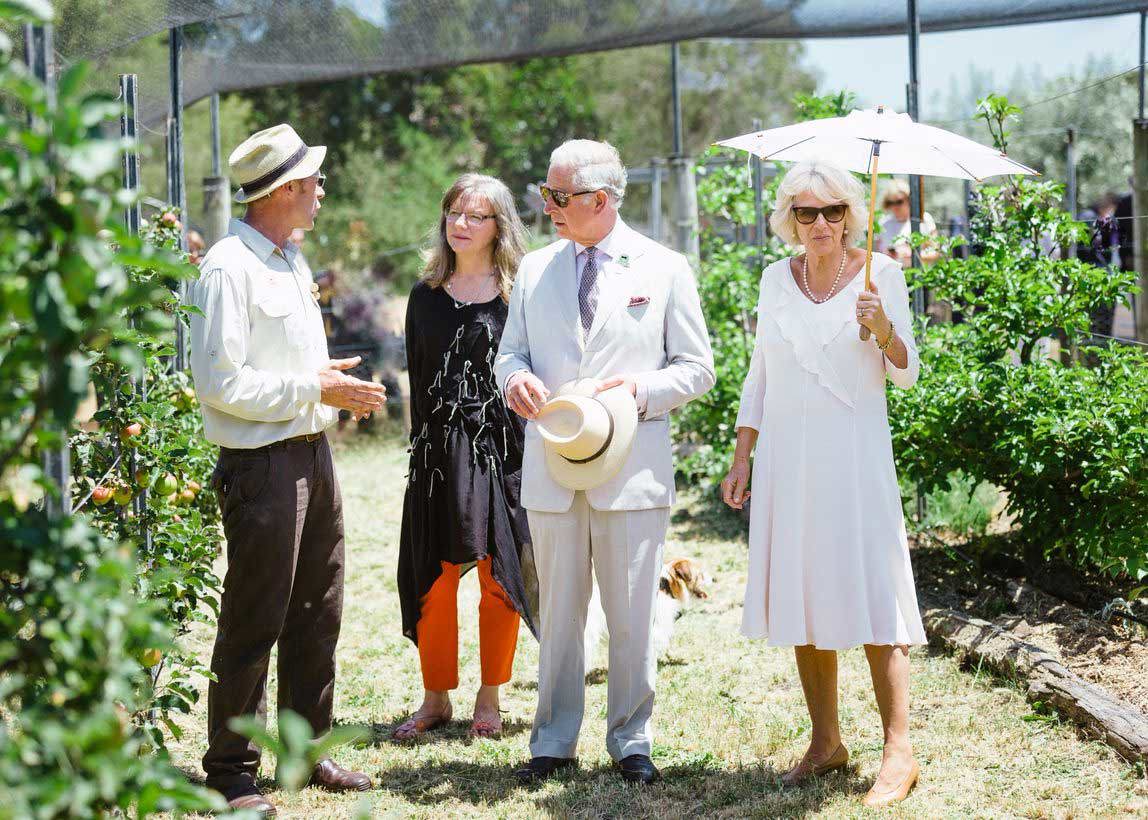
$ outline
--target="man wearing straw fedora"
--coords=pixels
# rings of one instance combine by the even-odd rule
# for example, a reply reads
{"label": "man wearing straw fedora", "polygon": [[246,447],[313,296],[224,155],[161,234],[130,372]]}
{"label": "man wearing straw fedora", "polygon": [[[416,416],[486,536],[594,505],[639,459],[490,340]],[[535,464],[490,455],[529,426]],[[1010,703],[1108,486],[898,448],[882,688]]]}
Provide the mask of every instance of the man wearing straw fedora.
{"label": "man wearing straw fedora", "polygon": [[[324,195],[322,165],[326,148],[307,146],[289,125],[277,125],[247,138],[229,157],[231,175],[243,186],[235,198],[247,211],[207,253],[188,299],[200,312],[191,321],[191,365],[207,438],[221,449],[212,482],[219,498],[227,544],[228,570],[224,581],[208,698],[208,749],[203,760],[208,785],[224,794],[232,808],[275,814],[275,808],[256,788],[259,747],[230,728],[229,722],[239,715],[265,714],[265,688],[271,649],[278,642],[278,706],[305,716],[317,736],[331,728],[336,645],[341,623],[344,541],[341,498],[324,429],[337,422],[339,408],[363,417],[380,408],[386,397],[384,387],[345,374],[359,359],[330,360],[310,268],[289,238],[295,229],[311,230]],[[338,791],[369,789],[370,779],[324,759],[313,770],[311,784]]]}
{"label": "man wearing straw fedora", "polygon": [[517,275],[495,369],[511,409],[528,420],[523,461],[522,504],[527,509],[539,582],[541,628],[538,703],[530,744],[532,760],[515,773],[522,782],[543,779],[574,765],[584,706],[584,626],[595,572],[610,635],[606,747],[626,780],[649,784],[660,777],[650,755],[656,660],[650,644],[654,605],[674,485],[668,412],[712,388],[715,377],[711,350],[692,271],[685,257],[635,232],[618,217],[627,177],[617,151],[607,143],[575,139],[554,150],[542,195],[560,240],[523,258]]}

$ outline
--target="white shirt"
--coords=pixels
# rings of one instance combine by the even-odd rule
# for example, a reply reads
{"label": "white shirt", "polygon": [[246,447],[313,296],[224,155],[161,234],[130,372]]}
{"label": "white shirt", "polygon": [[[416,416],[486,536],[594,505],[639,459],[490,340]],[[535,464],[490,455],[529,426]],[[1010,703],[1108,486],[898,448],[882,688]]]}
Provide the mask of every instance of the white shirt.
{"label": "white shirt", "polygon": [[[616,241],[617,221],[614,226],[606,236],[594,246],[596,250],[596,264],[600,274],[606,264],[616,256],[612,251],[613,245]],[[576,282],[580,291],[582,281],[582,277],[588,258],[586,251],[588,246],[575,242],[576,266]]]}
{"label": "white shirt", "polygon": [[240,449],[256,448],[300,435],[319,433],[337,421],[338,409],[321,404],[318,371],[329,362],[320,309],[312,293],[312,273],[300,251],[290,244],[282,250],[261,233],[239,219],[232,219],[227,236],[212,246],[202,262],[199,279],[190,286],[187,300],[204,314],[191,316],[191,370],[202,410],[207,440],[219,446]]}
{"label": "white shirt", "polygon": [[[878,250],[883,251],[888,251],[899,245],[908,246],[910,237],[912,232],[910,219],[902,222],[891,216],[883,221]],[[935,236],[937,232],[935,221],[931,214],[926,212],[921,220],[919,234],[930,236]]]}

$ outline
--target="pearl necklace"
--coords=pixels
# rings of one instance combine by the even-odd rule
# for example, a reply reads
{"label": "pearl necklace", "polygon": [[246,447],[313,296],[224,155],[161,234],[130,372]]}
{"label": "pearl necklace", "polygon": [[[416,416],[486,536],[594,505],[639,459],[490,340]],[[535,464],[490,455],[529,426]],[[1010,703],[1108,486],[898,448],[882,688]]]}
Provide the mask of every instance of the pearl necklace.
{"label": "pearl necklace", "polygon": [[808,280],[808,253],[805,254],[802,263],[802,286],[810,300],[816,304],[822,304],[832,297],[845,268],[847,257],[847,250],[843,247],[842,257],[838,270],[831,286],[824,298],[819,299],[815,296],[810,288]]}

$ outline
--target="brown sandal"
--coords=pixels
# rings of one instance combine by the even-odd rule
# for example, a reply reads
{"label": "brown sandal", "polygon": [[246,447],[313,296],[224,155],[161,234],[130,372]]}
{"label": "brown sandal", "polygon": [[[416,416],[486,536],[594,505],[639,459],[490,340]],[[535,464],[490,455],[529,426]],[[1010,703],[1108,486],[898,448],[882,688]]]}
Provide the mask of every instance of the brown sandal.
{"label": "brown sandal", "polygon": [[502,723],[500,714],[496,711],[496,716],[494,720],[479,717],[475,714],[469,733],[472,737],[481,738],[496,738],[501,734],[502,728]]}
{"label": "brown sandal", "polygon": [[392,734],[392,739],[403,741],[415,739],[437,728],[449,724],[453,712],[449,710],[444,713],[433,715],[415,713],[395,729]]}

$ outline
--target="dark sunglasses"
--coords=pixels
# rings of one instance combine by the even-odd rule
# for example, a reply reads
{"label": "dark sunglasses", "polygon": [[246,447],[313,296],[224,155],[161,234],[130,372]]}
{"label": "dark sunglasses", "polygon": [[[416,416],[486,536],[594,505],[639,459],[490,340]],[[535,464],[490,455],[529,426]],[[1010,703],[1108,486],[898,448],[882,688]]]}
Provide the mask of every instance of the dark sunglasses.
{"label": "dark sunglasses", "polygon": [[819,208],[794,206],[792,210],[797,221],[801,224],[807,225],[815,223],[819,215],[823,216],[828,223],[839,223],[845,216],[848,206],[844,204],[835,204]]}
{"label": "dark sunglasses", "polygon": [[909,201],[903,197],[902,198],[892,199],[884,201],[883,206],[887,208],[905,204]]}
{"label": "dark sunglasses", "polygon": [[586,194],[596,193],[596,190],[585,190],[570,193],[551,188],[543,184],[539,189],[540,194],[544,202],[552,202],[556,207],[565,209],[567,207],[572,197],[578,196]]}

